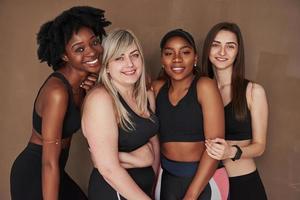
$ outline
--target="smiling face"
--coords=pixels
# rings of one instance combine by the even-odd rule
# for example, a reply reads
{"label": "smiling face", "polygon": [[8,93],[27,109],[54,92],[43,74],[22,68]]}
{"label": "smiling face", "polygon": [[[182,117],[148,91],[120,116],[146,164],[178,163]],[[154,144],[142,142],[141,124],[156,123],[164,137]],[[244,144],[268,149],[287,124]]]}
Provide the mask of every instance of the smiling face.
{"label": "smiling face", "polygon": [[112,82],[116,85],[129,86],[133,86],[138,80],[141,76],[142,72],[143,64],[142,58],[137,46],[134,42],[123,52],[121,52],[121,54],[114,57],[108,62],[107,71],[110,77]]}
{"label": "smiling face", "polygon": [[178,36],[174,36],[168,40],[162,50],[162,52],[161,61],[164,67],[165,72],[168,74],[171,79],[177,80],[181,80],[191,76],[193,76],[193,68],[194,66],[197,62],[197,56],[194,49],[193,48],[184,38]]}
{"label": "smiling face", "polygon": [[65,48],[65,53],[62,58],[66,62],[66,66],[71,68],[85,73],[85,74],[90,73],[98,73],[101,67],[101,65],[103,50],[100,39],[96,37],[94,33],[91,29],[85,27],[81,27],[78,32],[74,32],[71,38],[67,44]]}
{"label": "smiling face", "polygon": [[222,70],[230,68],[232,68],[234,62],[236,58],[238,51],[238,44],[236,35],[233,32],[225,30],[220,30],[217,34],[211,45],[209,56],[210,61],[213,65],[216,70]]}

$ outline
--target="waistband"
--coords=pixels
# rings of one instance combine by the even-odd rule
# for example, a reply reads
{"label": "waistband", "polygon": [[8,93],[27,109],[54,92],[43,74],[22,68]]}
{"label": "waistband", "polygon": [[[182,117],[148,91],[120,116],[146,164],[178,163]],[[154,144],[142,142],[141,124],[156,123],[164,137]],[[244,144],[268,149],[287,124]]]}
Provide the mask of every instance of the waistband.
{"label": "waistband", "polygon": [[229,178],[230,181],[234,181],[247,180],[255,178],[260,177],[257,168],[256,170],[248,174],[238,176],[230,177]]}
{"label": "waistband", "polygon": [[199,161],[191,162],[183,162],[171,160],[167,158],[162,154],[161,155],[161,164],[162,168],[171,174],[175,176],[184,177],[189,177],[194,176],[195,172],[196,173],[199,163]]}
{"label": "waistband", "polygon": [[[171,160],[167,158],[162,154],[161,155],[161,167],[169,173],[175,176],[184,177],[190,177],[194,176],[197,170],[199,165],[199,161],[186,162],[178,161]],[[220,163],[219,161],[217,169],[222,168],[224,167],[221,161]]]}

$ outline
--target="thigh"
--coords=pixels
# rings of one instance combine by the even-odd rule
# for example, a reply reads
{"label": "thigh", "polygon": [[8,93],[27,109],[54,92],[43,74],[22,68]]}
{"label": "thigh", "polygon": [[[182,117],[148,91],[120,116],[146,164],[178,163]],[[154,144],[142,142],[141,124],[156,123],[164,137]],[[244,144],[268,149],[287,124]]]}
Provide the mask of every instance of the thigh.
{"label": "thigh", "polygon": [[263,184],[257,171],[256,171],[249,174],[241,176],[235,177],[231,177],[229,178],[230,184],[230,199],[233,200],[237,200],[241,199],[246,200],[253,200],[251,199],[260,200],[266,200],[267,198]]}
{"label": "thigh", "polygon": [[186,181],[184,177],[178,177],[171,174],[165,170],[164,170],[162,174],[161,183],[161,187],[160,200],[180,200],[184,197],[185,191],[185,187],[186,189],[189,184],[190,183]]}
{"label": "thigh", "polygon": [[11,169],[10,180],[11,200],[41,200],[42,198],[41,172],[41,160],[39,155],[34,153],[35,152],[30,151],[26,148],[17,158],[13,164]]}
{"label": "thigh", "polygon": [[60,192],[60,199],[63,200],[67,199],[78,200],[87,200],[87,198],[85,194],[81,189],[69,175],[64,171],[62,172],[61,173]]}

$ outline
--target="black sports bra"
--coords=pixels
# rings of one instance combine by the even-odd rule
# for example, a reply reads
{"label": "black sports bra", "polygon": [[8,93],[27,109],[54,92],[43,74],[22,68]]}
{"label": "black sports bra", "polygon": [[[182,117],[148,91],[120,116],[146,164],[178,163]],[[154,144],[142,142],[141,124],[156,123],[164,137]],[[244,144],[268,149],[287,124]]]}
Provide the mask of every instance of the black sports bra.
{"label": "black sports bra", "polygon": [[32,121],[34,130],[38,133],[41,134],[42,124],[42,117],[38,115],[38,114],[35,109],[35,106],[37,98],[40,92],[42,87],[43,87],[50,77],[55,77],[61,80],[64,84],[68,91],[69,98],[68,99],[68,106],[65,115],[63,123],[62,134],[62,138],[67,138],[71,136],[78,130],[80,129],[81,125],[81,118],[80,111],[77,107],[74,101],[73,96],[72,88],[70,84],[66,78],[62,74],[58,72],[54,72],[49,76],[41,87],[38,93],[33,106],[33,112]]}
{"label": "black sports bra", "polygon": [[[249,110],[247,106],[247,114],[244,120],[242,121],[238,121],[235,117],[233,106],[231,102],[224,107],[225,119],[225,139],[228,140],[245,140],[252,139],[252,132],[251,119],[251,115]],[[245,79],[244,82],[243,87],[245,87],[246,88],[249,82],[249,81]]]}
{"label": "black sports bra", "polygon": [[160,142],[190,142],[205,141],[203,123],[203,115],[201,106],[198,102],[197,91],[197,80],[195,77],[190,86],[186,95],[180,100],[176,106],[174,106],[170,103],[168,94],[170,85],[168,81],[163,85],[158,94],[156,100],[156,113],[159,119],[160,126],[159,131]]}
{"label": "black sports bra", "polygon": [[158,131],[158,126],[159,126],[157,117],[152,113],[150,111],[150,118],[144,118],[136,114],[128,105],[122,97],[123,96],[119,95],[121,102],[127,111],[129,112],[130,116],[129,116],[134,123],[134,129],[132,130],[124,130],[123,128],[119,127],[118,131],[119,131],[118,145],[120,153],[121,152],[131,152],[147,143],[151,137],[153,137]]}

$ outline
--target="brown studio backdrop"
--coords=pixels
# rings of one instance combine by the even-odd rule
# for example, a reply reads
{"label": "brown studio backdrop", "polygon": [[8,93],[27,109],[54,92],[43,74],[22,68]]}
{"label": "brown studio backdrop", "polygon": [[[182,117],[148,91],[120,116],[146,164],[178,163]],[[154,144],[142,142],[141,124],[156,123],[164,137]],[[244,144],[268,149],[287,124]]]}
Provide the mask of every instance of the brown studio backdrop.
{"label": "brown studio backdrop", "polygon": [[[298,23],[300,19],[300,1],[296,0],[209,0],[166,0],[162,1],[148,0],[129,0],[125,1],[109,0],[80,1],[70,0],[46,0],[42,1],[34,0],[0,0],[0,55],[1,61],[0,86],[1,90],[0,107],[1,111],[0,120],[1,137],[0,144],[1,159],[0,166],[0,199],[10,199],[9,186],[9,176],[12,163],[28,141],[31,129],[32,104],[39,87],[51,70],[45,65],[38,62],[36,54],[36,33],[42,23],[51,19],[65,9],[75,5],[89,5],[105,9],[107,18],[113,22],[111,29],[118,27],[132,29],[141,41],[143,45],[148,71],[155,78],[160,68],[159,41],[165,32],[171,29],[180,27],[189,31],[194,35],[200,51],[207,31],[216,23],[222,21],[233,21],[240,25],[245,40],[246,52],[246,76],[251,79],[260,83],[265,87],[268,96],[270,111],[267,148],[263,156],[257,159],[257,164],[266,188],[270,200],[291,199],[300,199],[300,137],[299,133],[300,109],[299,101],[300,97],[299,87],[300,79],[300,40],[299,36],[300,28]],[[81,134],[77,134],[74,139],[71,150],[67,170],[86,192],[91,166],[86,143]]]}

